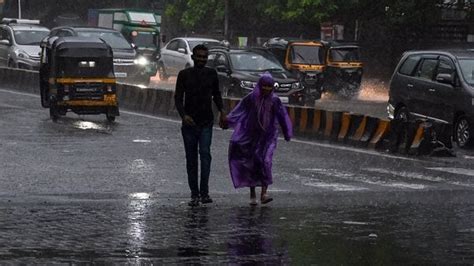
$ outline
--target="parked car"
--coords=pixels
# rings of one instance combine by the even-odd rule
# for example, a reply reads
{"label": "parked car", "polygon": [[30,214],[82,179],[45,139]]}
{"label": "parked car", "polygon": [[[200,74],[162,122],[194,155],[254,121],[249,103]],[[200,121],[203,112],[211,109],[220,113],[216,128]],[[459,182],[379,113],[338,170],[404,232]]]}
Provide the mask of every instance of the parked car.
{"label": "parked car", "polygon": [[129,43],[119,31],[113,29],[96,27],[80,26],[63,26],[54,28],[51,31],[50,36],[66,37],[71,36],[76,36],[88,38],[99,38],[103,40],[112,47],[114,56],[114,70],[116,78],[120,81],[148,85],[150,77],[146,72],[146,67],[150,62],[145,58],[139,57],[133,46]]}
{"label": "parked car", "polygon": [[275,80],[275,93],[279,96],[283,103],[301,103],[303,98],[303,88],[297,77],[293,74],[286,70],[274,56],[266,50],[260,49],[232,49],[223,47],[219,48],[216,47],[209,50],[208,67],[215,68],[218,74],[220,89],[224,97],[243,97],[253,90],[261,74],[267,71],[271,73]]}
{"label": "parked car", "polygon": [[161,80],[167,80],[169,76],[177,76],[180,70],[193,66],[193,61],[191,57],[192,53],[192,49],[199,44],[205,44],[211,46],[220,44],[219,40],[207,38],[181,37],[179,38],[175,38],[171,40],[161,49],[160,54],[161,56],[158,62],[158,68],[159,76]]}
{"label": "parked car", "polygon": [[460,147],[471,146],[474,142],[474,50],[438,50],[412,51],[404,53],[392,76],[390,83],[389,98],[387,109],[390,118],[408,121],[419,118],[431,120],[452,125],[454,140]]}
{"label": "parked car", "polygon": [[38,70],[40,61],[40,43],[43,38],[49,34],[49,29],[39,25],[39,20],[11,19],[3,19],[0,25],[0,66],[33,70]]}

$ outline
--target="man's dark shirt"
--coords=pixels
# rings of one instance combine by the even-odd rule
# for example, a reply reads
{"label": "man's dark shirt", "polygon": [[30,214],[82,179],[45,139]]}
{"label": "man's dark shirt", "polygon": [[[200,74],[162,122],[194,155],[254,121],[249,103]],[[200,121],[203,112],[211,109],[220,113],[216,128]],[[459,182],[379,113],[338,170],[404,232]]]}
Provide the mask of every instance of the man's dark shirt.
{"label": "man's dark shirt", "polygon": [[214,118],[212,110],[212,100],[214,101],[219,111],[222,111],[223,105],[221,94],[219,90],[219,83],[217,73],[214,69],[205,67],[200,69],[200,68],[191,67],[180,71],[177,78],[175,96],[175,105],[182,119],[186,115],[190,116],[198,126],[208,126],[213,124]]}

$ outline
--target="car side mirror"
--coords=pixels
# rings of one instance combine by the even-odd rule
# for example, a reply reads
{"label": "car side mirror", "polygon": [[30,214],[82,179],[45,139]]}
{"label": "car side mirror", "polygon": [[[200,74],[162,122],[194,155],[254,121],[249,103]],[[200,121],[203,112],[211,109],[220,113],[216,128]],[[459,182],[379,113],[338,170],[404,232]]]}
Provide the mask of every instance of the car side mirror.
{"label": "car side mirror", "polygon": [[216,67],[217,72],[225,73],[230,74],[231,74],[231,72],[229,68],[227,66],[223,65],[220,65]]}
{"label": "car side mirror", "polygon": [[3,39],[5,40],[0,40],[0,44],[7,45],[7,46],[11,46],[11,42],[9,40]]}
{"label": "car side mirror", "polygon": [[178,52],[181,53],[186,54],[186,49],[184,48],[178,48]]}
{"label": "car side mirror", "polygon": [[448,84],[453,85],[454,83],[454,76],[451,74],[445,73],[441,73],[436,76],[436,81],[444,84]]}

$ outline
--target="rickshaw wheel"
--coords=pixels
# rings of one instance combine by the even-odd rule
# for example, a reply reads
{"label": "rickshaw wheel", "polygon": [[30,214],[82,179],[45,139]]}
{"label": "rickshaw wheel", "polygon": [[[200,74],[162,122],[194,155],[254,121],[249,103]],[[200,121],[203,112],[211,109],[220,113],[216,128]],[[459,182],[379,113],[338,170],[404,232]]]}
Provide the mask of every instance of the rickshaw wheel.
{"label": "rickshaw wheel", "polygon": [[50,118],[51,118],[53,122],[56,122],[57,121],[59,117],[59,113],[56,107],[52,105],[51,105],[49,109],[50,113]]}
{"label": "rickshaw wheel", "polygon": [[109,122],[114,122],[116,117],[114,115],[106,114],[106,117]]}

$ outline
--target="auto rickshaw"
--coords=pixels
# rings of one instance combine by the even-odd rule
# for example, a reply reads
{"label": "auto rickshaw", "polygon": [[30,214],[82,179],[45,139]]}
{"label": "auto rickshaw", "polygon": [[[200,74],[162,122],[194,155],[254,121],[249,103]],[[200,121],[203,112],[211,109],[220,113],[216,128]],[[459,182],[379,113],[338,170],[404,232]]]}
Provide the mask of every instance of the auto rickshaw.
{"label": "auto rickshaw", "polygon": [[113,53],[111,47],[102,40],[97,38],[67,37],[54,37],[45,37],[41,43],[40,82],[41,105],[45,108],[49,108],[51,120],[55,121],[69,111],[79,114],[105,114],[108,121],[112,123],[119,114],[118,103],[116,93],[116,81],[113,68]]}
{"label": "auto rickshaw", "polygon": [[326,46],[326,67],[324,72],[325,80],[323,86],[323,90],[325,91],[347,99],[355,96],[359,93],[363,72],[363,64],[360,59],[359,46],[353,43],[329,42],[325,44]]}
{"label": "auto rickshaw", "polygon": [[324,55],[324,46],[320,41],[310,40],[302,40],[286,38],[280,38],[278,37],[269,39],[263,46],[269,49],[277,58],[284,67],[291,72],[296,73],[305,89],[303,103],[313,105],[314,101],[321,98],[322,86],[324,77],[323,73],[325,68]]}

